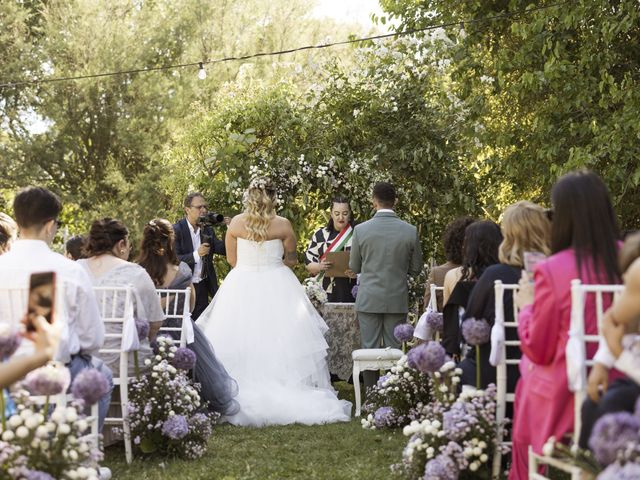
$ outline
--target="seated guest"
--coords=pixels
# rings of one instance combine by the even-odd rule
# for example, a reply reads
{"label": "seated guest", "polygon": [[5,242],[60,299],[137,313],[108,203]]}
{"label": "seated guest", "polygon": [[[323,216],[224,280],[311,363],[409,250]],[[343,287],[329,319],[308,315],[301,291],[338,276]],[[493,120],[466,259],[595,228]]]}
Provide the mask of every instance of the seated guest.
{"label": "seated guest", "polygon": [[84,251],[85,238],[80,235],[75,235],[68,239],[65,245],[65,256],[72,260],[77,260],[81,259],[86,258]]}
{"label": "seated guest", "polygon": [[[446,274],[451,270],[462,266],[463,258],[462,249],[463,245],[465,228],[476,220],[470,217],[460,217],[449,224],[446,228],[443,236],[443,240],[445,255],[447,261],[443,264],[433,267],[430,272],[425,291],[424,298],[424,308],[426,309],[430,302],[431,298],[430,286],[434,284],[438,287],[443,287]],[[443,294],[438,291],[437,296],[437,310],[442,312],[443,304]]]}
{"label": "seated guest", "polygon": [[[500,263],[487,267],[479,278],[470,296],[462,323],[468,318],[484,319],[492,326],[495,319],[495,295],[494,284],[496,280],[500,280],[505,284],[518,284],[524,263],[524,252],[539,252],[549,256],[550,252],[549,248],[551,224],[544,209],[540,206],[527,201],[520,201],[510,206],[505,210],[501,225],[502,234],[504,238],[498,249]],[[488,342],[480,346],[481,376],[480,388],[485,388],[491,383],[496,383],[496,369],[488,362],[492,344]],[[471,349],[459,365],[462,370],[461,384],[476,386],[476,364],[475,349]],[[506,290],[504,296],[504,308],[505,322],[513,322],[513,306],[512,291]],[[508,391],[513,393],[519,374],[516,366],[509,365],[508,377],[509,382]],[[506,340],[517,340],[517,334],[512,327],[506,330]],[[515,352],[509,352],[509,358],[520,357],[519,349],[514,347]]]}
{"label": "seated guest", "polygon": [[17,225],[13,219],[4,213],[0,212],[0,255],[6,252],[11,248],[11,244],[16,240],[18,228]]}
{"label": "seated guest", "polygon": [[[31,319],[34,329],[33,331],[25,331],[21,335],[34,343],[34,351],[32,355],[14,357],[6,362],[0,362],[0,390],[4,389],[21,379],[29,372],[44,365],[48,362],[53,359],[57,350],[61,329],[49,324],[43,316],[37,315]],[[5,394],[1,390],[0,395]]]}
{"label": "seated guest", "polygon": [[[589,172],[575,172],[561,177],[552,188],[553,219],[551,233],[551,248],[553,255],[535,267],[533,284],[525,274],[521,280],[516,302],[519,307],[518,332],[523,354],[519,366],[521,375],[516,390],[514,408],[512,464],[509,476],[511,480],[528,478],[528,447],[540,455],[544,443],[552,436],[560,440],[572,432],[574,425],[574,394],[569,391],[565,352],[570,324],[571,302],[571,281],[577,278],[587,284],[618,283],[620,278],[617,262],[618,227],[607,188],[598,176]],[[586,300],[585,321],[585,334],[597,334],[597,320],[595,312],[595,299],[588,295]],[[587,354],[590,359],[595,352],[588,348]]]}
{"label": "seated guest", "polygon": [[[63,328],[56,359],[65,364],[69,368],[72,379],[85,368],[96,368],[104,374],[112,388],[112,373],[95,355],[102,346],[104,339],[104,326],[101,320],[96,299],[86,272],[78,264],[51,250],[50,246],[61,222],[57,219],[63,207],[58,197],[47,189],[39,187],[27,187],[16,195],[13,205],[16,222],[20,231],[20,239],[14,242],[10,251],[0,256],[0,288],[29,288],[31,274],[35,272],[52,271],[56,273],[56,282],[62,287],[64,307],[60,310],[64,313],[56,321],[62,322]],[[20,321],[22,314],[12,310],[8,300],[3,297],[0,300],[0,321],[15,325]],[[111,389],[99,402],[100,428],[102,426],[111,397]],[[32,354],[33,348],[24,341],[15,356]]]}
{"label": "seated guest", "polygon": [[[355,224],[348,198],[337,196],[332,199],[332,203],[329,222],[326,227],[321,228],[314,233],[305,255],[305,262],[307,271],[314,276],[325,273],[332,264],[324,258],[328,251],[350,251],[352,231]],[[349,270],[345,273],[350,277],[322,277],[322,284],[327,294],[329,302],[335,302],[354,303],[355,299],[352,294],[352,289],[356,285],[355,274]]]}
{"label": "seated guest", "polygon": [[443,309],[443,331],[442,344],[448,354],[455,358],[460,357],[462,338],[460,327],[461,312],[466,308],[469,298],[476,283],[487,267],[498,263],[498,248],[502,240],[502,235],[497,224],[491,221],[477,221],[466,226],[463,248],[463,264],[460,270],[460,279],[455,285]]}
{"label": "seated guest", "polygon": [[[175,240],[175,233],[171,224],[165,219],[156,219],[151,221],[145,226],[138,260],[138,264],[145,269],[153,281],[156,288],[183,290],[190,287],[192,292],[190,302],[192,311],[195,301],[195,292],[191,283],[192,275],[191,269],[186,263],[178,261],[174,248]],[[232,415],[238,412],[239,406],[234,399],[238,391],[237,384],[228,374],[216,357],[209,341],[193,320],[189,319],[193,323],[194,337],[194,342],[187,346],[196,353],[196,361],[194,369],[194,379],[201,384],[201,397],[208,402],[210,409],[225,415]],[[182,312],[184,299],[180,297],[177,306],[170,302],[168,312]],[[181,327],[181,321],[177,319],[165,319],[164,327]],[[180,332],[170,332],[174,339],[179,340]],[[162,301],[173,301],[166,298]]]}
{"label": "seated guest", "polygon": [[[640,233],[628,235],[620,252],[619,263],[620,271],[625,272],[623,276],[625,287],[624,291],[605,314],[602,327],[604,337],[594,359],[595,363],[589,375],[588,388],[589,397],[585,401],[582,407],[582,424],[579,443],[582,448],[587,448],[591,431],[597,419],[605,414],[622,411],[633,412],[637,400],[640,395],[640,345],[638,341],[640,309]],[[629,378],[618,378],[609,385],[609,369],[613,366]]]}
{"label": "seated guest", "polygon": [[[164,320],[164,314],[153,282],[146,271],[140,266],[127,260],[130,253],[130,243],[127,229],[119,220],[108,218],[93,222],[87,239],[86,250],[88,258],[76,261],[88,273],[92,285],[96,287],[133,287],[134,309],[135,319],[149,321],[149,338],[141,341],[138,357],[140,367],[144,364],[144,360],[153,354],[148,342],[153,341]],[[103,359],[112,370],[119,371],[119,353],[100,353]],[[121,339],[106,337],[104,349],[120,349]],[[121,325],[111,323],[106,325],[106,333],[119,333],[123,330]],[[117,315],[124,315],[124,295],[117,298],[121,302],[117,307]],[[135,370],[133,355],[130,355],[129,366],[129,375],[133,377]],[[106,302],[112,301],[107,298]]]}

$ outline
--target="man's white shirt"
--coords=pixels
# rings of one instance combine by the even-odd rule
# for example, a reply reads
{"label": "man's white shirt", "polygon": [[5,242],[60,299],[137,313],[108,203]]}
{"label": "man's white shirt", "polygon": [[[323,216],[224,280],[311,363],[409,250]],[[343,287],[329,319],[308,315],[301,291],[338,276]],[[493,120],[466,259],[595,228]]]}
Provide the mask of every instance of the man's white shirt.
{"label": "man's white shirt", "polygon": [[193,246],[194,268],[192,278],[192,283],[198,283],[201,281],[202,265],[202,260],[198,253],[198,250],[201,245],[200,228],[195,229],[191,223],[188,220],[187,222],[190,232],[191,238]]}
{"label": "man's white shirt", "polygon": [[[0,256],[0,289],[24,289],[24,296],[28,290],[31,273],[37,272],[54,271],[56,275],[56,289],[63,289],[55,297],[64,301],[63,308],[55,308],[62,315],[55,320],[62,322],[62,334],[56,359],[66,363],[70,361],[71,356],[81,352],[94,355],[103,344],[105,331],[90,278],[81,266],[59,254],[52,251],[45,242],[38,240],[19,240],[13,243],[10,251]],[[9,323],[16,326],[27,311],[12,311],[8,295],[2,294],[0,298],[0,323]],[[17,354],[28,354],[33,348],[31,342],[23,341]]]}

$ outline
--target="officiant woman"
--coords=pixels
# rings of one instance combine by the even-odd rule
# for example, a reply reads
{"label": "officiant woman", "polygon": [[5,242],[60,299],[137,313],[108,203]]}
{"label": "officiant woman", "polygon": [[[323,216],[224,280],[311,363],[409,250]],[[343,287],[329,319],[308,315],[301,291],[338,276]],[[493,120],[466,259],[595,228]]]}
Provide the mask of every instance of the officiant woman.
{"label": "officiant woman", "polygon": [[351,247],[351,241],[354,223],[352,211],[348,198],[341,196],[337,196],[332,199],[330,217],[327,226],[316,231],[313,235],[305,255],[306,269],[313,275],[322,280],[323,287],[327,293],[329,302],[338,302],[351,303],[356,302],[352,292],[356,284],[356,277],[353,272],[347,271],[351,278],[345,277],[329,277],[324,274],[332,264],[325,259],[327,252],[349,251]]}

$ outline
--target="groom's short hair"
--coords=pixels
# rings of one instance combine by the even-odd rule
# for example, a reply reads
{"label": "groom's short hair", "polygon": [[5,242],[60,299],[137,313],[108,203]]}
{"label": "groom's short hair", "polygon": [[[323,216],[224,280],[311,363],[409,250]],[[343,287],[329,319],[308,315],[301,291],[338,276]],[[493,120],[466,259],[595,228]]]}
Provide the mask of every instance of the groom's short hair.
{"label": "groom's short hair", "polygon": [[385,182],[379,182],[374,186],[373,191],[373,197],[377,200],[381,207],[392,207],[396,200],[396,191],[394,187],[391,183]]}

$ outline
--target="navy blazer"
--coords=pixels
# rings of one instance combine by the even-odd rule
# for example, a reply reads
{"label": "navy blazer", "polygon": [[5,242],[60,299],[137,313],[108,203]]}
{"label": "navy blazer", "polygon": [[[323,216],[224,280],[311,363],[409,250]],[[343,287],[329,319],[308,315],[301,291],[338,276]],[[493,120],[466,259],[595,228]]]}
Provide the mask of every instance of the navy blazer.
{"label": "navy blazer", "polygon": [[[217,238],[213,228],[208,226],[200,229],[200,234],[211,236],[211,246],[209,254],[205,258],[209,260],[204,262],[204,270],[207,276],[204,281],[208,283],[208,291],[211,296],[214,296],[218,288],[217,276],[213,264],[213,254],[226,255],[225,241]],[[193,257],[194,249],[189,226],[185,217],[173,225],[175,233],[175,248],[176,254],[179,260],[190,266],[192,273],[195,267],[195,261]]]}

